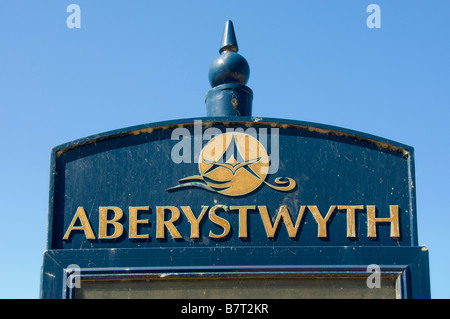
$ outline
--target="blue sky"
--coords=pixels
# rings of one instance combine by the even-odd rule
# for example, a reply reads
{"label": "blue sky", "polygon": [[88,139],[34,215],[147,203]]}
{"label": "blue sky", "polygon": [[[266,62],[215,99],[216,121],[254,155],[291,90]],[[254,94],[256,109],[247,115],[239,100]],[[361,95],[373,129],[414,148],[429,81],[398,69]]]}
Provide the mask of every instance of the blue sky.
{"label": "blue sky", "polygon": [[[241,54],[249,61],[251,73],[248,85],[254,91],[253,116],[283,118],[320,123],[356,130],[413,146],[415,151],[419,244],[429,247],[432,298],[450,298],[447,270],[450,261],[447,230],[450,225],[450,215],[446,202],[449,196],[450,127],[448,123],[450,108],[450,28],[448,24],[449,1],[423,1],[344,0],[340,1],[263,1],[215,1],[211,0],[117,1],[50,0],[42,1],[2,0],[0,15],[0,226],[0,298],[38,298],[42,255],[46,246],[50,153],[51,147],[87,136],[129,126],[174,119],[206,116],[204,97],[209,88],[208,75],[209,65],[217,55],[225,20],[233,20]],[[68,29],[66,7],[73,2],[81,7],[81,28]],[[366,7],[374,2],[381,8],[381,28],[368,28]]]}

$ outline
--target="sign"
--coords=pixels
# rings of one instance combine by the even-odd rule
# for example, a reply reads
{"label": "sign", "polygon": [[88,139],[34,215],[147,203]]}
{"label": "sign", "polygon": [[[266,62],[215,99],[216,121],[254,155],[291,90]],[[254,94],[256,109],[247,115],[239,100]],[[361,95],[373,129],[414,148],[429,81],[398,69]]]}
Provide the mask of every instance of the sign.
{"label": "sign", "polygon": [[303,122],[250,119],[246,121],[200,121],[167,123],[130,129],[74,142],[54,149],[54,192],[51,205],[53,212],[52,229],[50,241],[52,249],[99,248],[176,247],[315,246],[417,246],[417,234],[414,215],[415,209],[413,159],[413,149],[407,146],[330,127],[313,126]]}
{"label": "sign", "polygon": [[[343,296],[392,296],[412,298],[429,296],[428,262],[426,249],[417,246],[417,239],[413,151],[411,147],[365,134],[339,128],[304,122],[246,117],[216,119],[211,118],[179,120],[133,127],[94,136],[55,147],[52,152],[48,249],[44,255],[43,298],[74,297],[77,287],[63,284],[72,274],[67,267],[74,264],[80,267],[78,277],[90,281],[79,293],[79,297],[91,295],[103,286],[92,286],[92,280],[133,278],[145,280],[163,277],[195,279],[211,272],[230,279],[222,287],[227,287],[238,278],[264,277],[278,283],[288,282],[278,278],[288,275],[297,278],[299,285],[289,296],[308,296],[310,276],[339,279],[345,274],[364,279],[356,282],[354,287],[362,287],[368,275],[367,266],[371,264],[383,265],[380,274],[384,281],[397,290],[385,294],[351,291]],[[351,281],[339,281],[330,284],[345,283],[343,287],[352,287]],[[220,296],[235,296],[222,289]],[[112,294],[115,288],[111,287],[103,291]]]}

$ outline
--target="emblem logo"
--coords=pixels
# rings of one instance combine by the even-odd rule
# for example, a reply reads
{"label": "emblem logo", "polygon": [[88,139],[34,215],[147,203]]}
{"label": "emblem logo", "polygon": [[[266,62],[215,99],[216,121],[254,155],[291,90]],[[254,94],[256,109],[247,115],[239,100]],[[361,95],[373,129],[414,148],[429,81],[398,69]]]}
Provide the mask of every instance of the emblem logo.
{"label": "emblem logo", "polygon": [[250,135],[238,132],[228,132],[215,137],[208,142],[202,150],[199,156],[199,171],[200,175],[190,176],[179,180],[180,185],[167,189],[167,191],[171,191],[183,188],[196,187],[228,196],[241,196],[251,193],[263,184],[279,191],[289,191],[295,188],[296,183],[293,179],[288,177],[284,180],[279,177],[275,179],[275,186],[266,181],[269,169],[269,157],[265,148],[258,140]]}

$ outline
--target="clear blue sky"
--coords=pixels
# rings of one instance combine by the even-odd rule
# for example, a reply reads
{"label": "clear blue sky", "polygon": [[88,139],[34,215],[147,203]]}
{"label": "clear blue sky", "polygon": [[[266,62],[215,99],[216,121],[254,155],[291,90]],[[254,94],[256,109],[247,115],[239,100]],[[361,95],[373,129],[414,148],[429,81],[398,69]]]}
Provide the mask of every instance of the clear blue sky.
{"label": "clear blue sky", "polygon": [[[450,298],[448,273],[450,212],[448,207],[450,172],[450,109],[450,29],[449,22],[450,2],[441,0],[415,1],[350,0],[340,1],[293,0],[267,1],[162,0],[158,1],[49,0],[41,1],[6,0],[1,2],[0,19],[0,250],[0,298],[38,298],[42,256],[46,245],[50,152],[53,146],[94,134],[130,126],[173,119],[205,116],[204,95],[210,88],[207,75],[210,63],[217,55],[225,21],[231,19],[234,24],[241,53],[250,64],[251,73],[248,85],[254,92],[253,115],[315,122],[347,128],[379,136],[415,147],[419,243],[428,247],[430,253],[432,298]],[[68,29],[66,7],[73,2],[81,7],[81,29]],[[381,7],[381,28],[368,29],[366,8],[373,2]]]}

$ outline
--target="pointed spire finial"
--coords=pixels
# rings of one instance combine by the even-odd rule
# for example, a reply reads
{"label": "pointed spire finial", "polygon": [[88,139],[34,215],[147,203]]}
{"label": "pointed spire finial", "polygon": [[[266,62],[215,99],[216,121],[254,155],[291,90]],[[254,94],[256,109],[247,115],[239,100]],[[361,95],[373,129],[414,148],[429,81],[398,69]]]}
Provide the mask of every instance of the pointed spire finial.
{"label": "pointed spire finial", "polygon": [[239,49],[238,46],[234,29],[233,24],[231,20],[228,20],[225,25],[224,31],[219,52],[220,54],[224,51],[229,51],[238,52]]}
{"label": "pointed spire finial", "polygon": [[225,25],[224,31],[219,52],[221,54],[212,63],[209,70],[209,80],[212,88],[206,95],[207,116],[251,116],[253,93],[251,89],[246,86],[250,73],[249,65],[245,58],[237,52],[238,46],[232,21],[228,20]]}
{"label": "pointed spire finial", "polygon": [[249,66],[245,58],[237,52],[238,48],[236,37],[232,21],[228,20],[226,23],[221,43],[220,51],[220,56],[214,60],[210,67],[209,74],[209,78],[211,86],[214,87],[221,84],[230,83],[237,83],[245,85],[249,79],[250,71]]}

